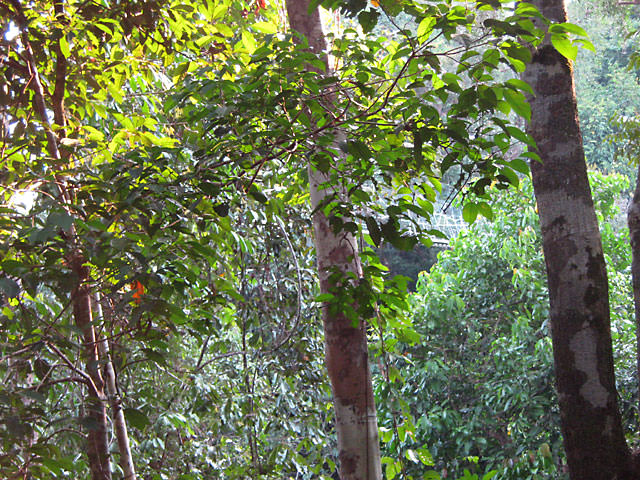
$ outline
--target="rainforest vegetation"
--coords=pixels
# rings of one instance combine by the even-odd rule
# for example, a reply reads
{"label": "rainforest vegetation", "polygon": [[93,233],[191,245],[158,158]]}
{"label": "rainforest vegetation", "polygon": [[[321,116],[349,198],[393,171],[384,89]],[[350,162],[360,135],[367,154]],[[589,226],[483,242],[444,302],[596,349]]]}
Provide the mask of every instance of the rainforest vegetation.
{"label": "rainforest vegetation", "polygon": [[466,0],[0,0],[0,479],[179,480],[230,479],[632,480],[640,478],[640,353],[640,187],[637,182],[640,124],[640,4],[607,0]]}

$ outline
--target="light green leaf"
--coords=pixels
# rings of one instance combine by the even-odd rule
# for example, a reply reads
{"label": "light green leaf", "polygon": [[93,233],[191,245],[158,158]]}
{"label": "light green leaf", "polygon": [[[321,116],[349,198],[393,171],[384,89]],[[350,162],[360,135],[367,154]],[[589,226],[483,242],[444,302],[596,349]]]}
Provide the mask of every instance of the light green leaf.
{"label": "light green leaf", "polygon": [[588,37],[587,32],[581,27],[577,25],[570,23],[561,23],[557,24],[549,26],[549,31],[552,33],[559,33],[561,34],[567,32],[572,33],[576,35],[584,37]]}
{"label": "light green leaf", "polygon": [[102,132],[93,127],[89,126],[83,126],[84,129],[88,140],[93,141],[104,141],[105,136]]}
{"label": "light green leaf", "polygon": [[215,25],[214,28],[216,30],[221,34],[224,36],[228,37],[232,37],[234,34],[232,29],[227,25],[221,23]]}
{"label": "light green leaf", "polygon": [[329,293],[324,293],[318,295],[315,300],[317,302],[328,302],[332,300],[333,300],[334,297],[335,296]]}
{"label": "light green leaf", "polygon": [[425,17],[418,26],[417,31],[417,38],[420,43],[424,43],[429,37],[436,23],[435,17]]}
{"label": "light green leaf", "polygon": [[257,22],[252,25],[253,28],[258,31],[267,34],[273,34],[277,33],[278,30],[276,25],[270,22],[266,22],[262,21],[261,22]]}
{"label": "light green leaf", "polygon": [[399,471],[396,464],[394,463],[388,463],[385,470],[387,480],[393,480],[396,476]]}
{"label": "light green leaf", "polygon": [[70,48],[67,40],[65,36],[63,35],[62,35],[59,40],[59,44],[61,53],[66,57],[68,58],[70,55]]}
{"label": "light green leaf", "polygon": [[564,35],[556,34],[551,34],[551,41],[556,50],[565,57],[571,60],[576,60],[578,48]]}
{"label": "light green leaf", "polygon": [[241,35],[242,39],[242,44],[250,55],[251,54],[256,50],[256,41],[252,34],[249,32],[245,30],[246,31],[243,31]]}

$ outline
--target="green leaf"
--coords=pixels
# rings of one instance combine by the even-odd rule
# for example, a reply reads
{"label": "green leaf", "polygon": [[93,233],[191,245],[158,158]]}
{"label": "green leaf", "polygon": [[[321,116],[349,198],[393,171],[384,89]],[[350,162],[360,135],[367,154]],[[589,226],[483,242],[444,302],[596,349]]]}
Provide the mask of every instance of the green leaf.
{"label": "green leaf", "polygon": [[530,169],[528,163],[521,159],[517,158],[508,163],[510,164],[509,165],[512,169],[517,171],[523,174],[527,175],[530,173]]}
{"label": "green leaf", "polygon": [[80,419],[80,423],[83,427],[87,429],[87,430],[94,431],[98,430],[99,426],[98,423],[95,418],[87,416],[85,416]]}
{"label": "green leaf", "polygon": [[263,33],[268,34],[273,34],[277,33],[278,30],[276,25],[270,22],[268,22],[260,21],[253,24],[252,27],[256,30]]}
{"label": "green leaf", "polygon": [[478,205],[472,202],[469,202],[464,205],[462,212],[462,216],[464,220],[468,223],[473,223],[476,219],[479,212]]}
{"label": "green leaf", "polygon": [[423,446],[416,451],[416,452],[421,463],[426,466],[433,466],[435,463],[433,459],[432,455],[426,446]]}
{"label": "green leaf", "polygon": [[382,235],[381,231],[376,220],[372,217],[366,217],[365,220],[369,234],[376,247],[379,247]]}
{"label": "green leaf", "polygon": [[405,453],[405,457],[410,461],[414,463],[418,463],[419,462],[419,458],[415,451],[411,449],[407,449]]}
{"label": "green leaf", "polygon": [[145,357],[154,362],[161,365],[166,365],[166,360],[164,356],[160,353],[157,351],[150,348],[143,348],[142,350],[145,355]]}
{"label": "green leaf", "polygon": [[18,284],[14,280],[7,278],[0,278],[0,290],[4,291],[8,298],[12,298],[17,297],[20,292],[20,288]]}
{"label": "green leaf", "polygon": [[333,300],[335,296],[329,293],[323,293],[316,296],[315,301],[319,303],[329,302]]}
{"label": "green leaf", "polygon": [[361,26],[364,33],[368,33],[373,30],[377,23],[380,15],[376,10],[372,11],[363,11],[358,14],[358,20]]}
{"label": "green leaf", "polygon": [[480,202],[478,205],[478,209],[479,213],[489,220],[493,220],[494,217],[493,212],[491,207],[488,203],[484,202]]}
{"label": "green leaf", "polygon": [[49,213],[46,224],[56,227],[65,231],[69,229],[73,223],[74,218],[67,213],[63,211]]}
{"label": "green leaf", "polygon": [[575,60],[577,56],[578,48],[572,44],[572,43],[565,35],[555,34],[551,34],[551,41],[556,50],[565,57],[571,60]]}
{"label": "green leaf", "polygon": [[255,184],[252,184],[248,192],[254,199],[263,204],[267,203],[268,199],[260,190]]}
{"label": "green leaf", "polygon": [[46,467],[49,471],[57,476],[61,476],[63,473],[60,465],[55,459],[48,457],[40,457],[40,461],[44,467]]}
{"label": "green leaf", "polygon": [[353,140],[347,142],[346,147],[348,153],[359,159],[366,160],[370,159],[372,156],[371,150],[369,148],[365,143],[359,140]]}
{"label": "green leaf", "polygon": [[514,138],[519,140],[527,145],[536,145],[532,137],[516,127],[506,127],[507,132]]}
{"label": "green leaf", "polygon": [[506,81],[506,84],[516,89],[523,91],[532,95],[536,95],[535,94],[533,90],[529,84],[524,81],[520,79],[517,79],[513,78],[515,79],[510,79]]}
{"label": "green leaf", "polygon": [[67,58],[70,57],[70,48],[67,40],[65,35],[62,35],[59,40],[59,45],[61,53]]}
{"label": "green leaf", "polygon": [[588,37],[588,33],[581,27],[577,25],[570,23],[560,23],[549,26],[549,32],[553,33],[557,33],[561,34],[567,32],[572,33],[576,35],[584,37]]}
{"label": "green leaf", "polygon": [[146,414],[137,409],[131,408],[125,408],[124,412],[127,422],[136,428],[143,431],[145,427],[151,424],[149,419]]}
{"label": "green leaf", "polygon": [[423,18],[418,26],[416,34],[419,42],[424,43],[429,37],[436,23],[436,18],[431,16]]}
{"label": "green leaf", "polygon": [[499,173],[498,178],[502,177],[502,176],[512,185],[517,188],[519,186],[520,180],[516,173],[510,168],[508,167],[504,167],[499,170]]}
{"label": "green leaf", "polygon": [[531,117],[531,108],[524,95],[520,92],[515,91],[510,89],[504,89],[504,96],[506,101],[517,114],[529,121]]}

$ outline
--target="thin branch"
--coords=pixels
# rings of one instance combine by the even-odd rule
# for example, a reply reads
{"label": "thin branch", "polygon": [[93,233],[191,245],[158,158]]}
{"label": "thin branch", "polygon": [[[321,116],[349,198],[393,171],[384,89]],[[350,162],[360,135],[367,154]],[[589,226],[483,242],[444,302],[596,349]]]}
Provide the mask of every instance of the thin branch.
{"label": "thin branch", "polygon": [[77,367],[53,344],[49,342],[45,342],[48,347],[61,358],[62,361],[73,371],[80,375],[87,383],[87,384],[97,398],[101,397],[97,388],[91,377],[85,372]]}
{"label": "thin branch", "polygon": [[297,296],[297,307],[296,316],[290,330],[285,334],[284,338],[273,347],[272,351],[275,351],[280,348],[286,343],[287,343],[295,331],[297,330],[301,316],[302,300],[302,279],[298,259],[292,243],[284,225],[280,217],[276,215],[275,217],[282,231],[291,252],[292,258],[293,256],[296,271],[298,287]]}

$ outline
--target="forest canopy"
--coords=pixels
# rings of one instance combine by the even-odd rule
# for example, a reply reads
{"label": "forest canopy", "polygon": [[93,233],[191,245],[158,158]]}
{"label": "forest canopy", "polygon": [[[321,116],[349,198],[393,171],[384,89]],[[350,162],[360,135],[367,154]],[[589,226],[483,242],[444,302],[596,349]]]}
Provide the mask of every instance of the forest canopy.
{"label": "forest canopy", "polygon": [[[0,0],[0,462],[2,478],[181,479],[229,478],[318,479],[594,479],[635,478],[631,447],[637,446],[638,374],[631,276],[636,238],[620,218],[631,191],[639,99],[634,38],[638,13],[599,2],[571,1],[569,20],[562,3],[434,0],[248,0]],[[566,387],[595,428],[605,410],[611,423],[611,447],[594,456],[567,438],[582,427],[564,401]],[[587,263],[584,293],[553,276],[552,266]],[[387,262],[400,251],[419,251],[430,263],[390,272]],[[551,86],[562,96],[550,118],[543,115]],[[581,298],[574,318],[562,313],[561,299]],[[583,198],[584,211],[565,201],[548,210],[549,198]],[[573,331],[575,319],[593,322],[594,336]],[[573,369],[578,385],[562,384],[564,370]],[[579,98],[576,108],[572,76],[574,60]],[[593,457],[589,466],[577,467],[579,455]],[[572,222],[584,217],[589,237]],[[404,275],[431,267],[416,280]],[[563,325],[573,337],[556,338]],[[574,120],[578,108],[584,140]]]}

